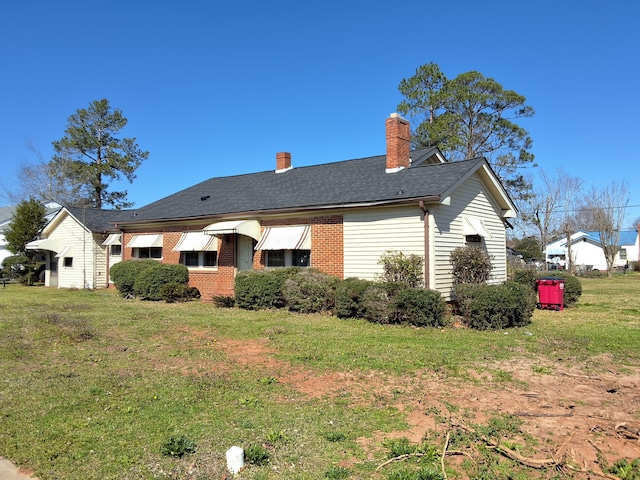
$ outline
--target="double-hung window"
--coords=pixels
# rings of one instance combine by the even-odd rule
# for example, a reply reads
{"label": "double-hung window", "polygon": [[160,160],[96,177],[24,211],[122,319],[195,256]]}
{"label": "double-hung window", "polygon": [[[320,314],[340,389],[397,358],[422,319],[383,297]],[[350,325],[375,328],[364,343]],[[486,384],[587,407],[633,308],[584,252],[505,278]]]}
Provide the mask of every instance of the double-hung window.
{"label": "double-hung window", "polygon": [[139,259],[162,259],[163,236],[160,234],[145,234],[143,235],[134,235],[130,241],[126,245],[127,248],[132,248],[132,257]]}
{"label": "double-hung window", "polygon": [[311,266],[311,238],[309,225],[296,225],[292,226],[282,226],[266,227],[262,236],[255,249],[265,251],[265,267],[279,267],[296,266],[307,267]]}
{"label": "double-hung window", "polygon": [[172,250],[180,253],[180,263],[190,268],[215,268],[218,264],[217,248],[218,242],[217,236],[210,235],[206,234],[201,231],[194,231],[192,232],[184,232],[176,245]]}

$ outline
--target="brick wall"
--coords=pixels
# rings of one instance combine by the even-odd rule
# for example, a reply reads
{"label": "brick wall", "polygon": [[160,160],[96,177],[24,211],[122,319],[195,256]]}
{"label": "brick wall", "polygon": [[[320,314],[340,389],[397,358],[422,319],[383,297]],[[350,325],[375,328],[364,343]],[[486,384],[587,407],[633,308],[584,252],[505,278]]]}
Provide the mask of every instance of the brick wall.
{"label": "brick wall", "polygon": [[[310,266],[343,279],[344,274],[343,255],[343,216],[337,215],[308,218],[299,218],[279,220],[266,220],[261,223],[263,227],[269,226],[310,224],[312,249]],[[224,235],[218,244],[218,266],[217,270],[197,269],[193,268],[189,269],[189,285],[198,288],[204,301],[210,301],[213,295],[233,295],[234,291],[236,241],[236,235]],[[163,234],[162,263],[171,264],[180,264],[180,252],[173,251],[183,232],[188,231],[183,227],[175,226],[158,230],[150,229],[133,233],[127,232],[122,234],[123,260],[132,260],[132,248],[125,247],[134,235],[143,234]],[[254,252],[253,269],[263,269],[265,265],[263,252]],[[189,227],[191,231],[200,230],[207,225]]]}
{"label": "brick wall", "polygon": [[[311,266],[329,274],[334,275],[342,279],[344,275],[343,218],[340,214],[309,218],[295,218],[275,220],[265,220],[261,222],[263,227],[311,224]],[[265,267],[265,257],[264,252],[258,252],[254,257],[254,269],[260,269]]]}

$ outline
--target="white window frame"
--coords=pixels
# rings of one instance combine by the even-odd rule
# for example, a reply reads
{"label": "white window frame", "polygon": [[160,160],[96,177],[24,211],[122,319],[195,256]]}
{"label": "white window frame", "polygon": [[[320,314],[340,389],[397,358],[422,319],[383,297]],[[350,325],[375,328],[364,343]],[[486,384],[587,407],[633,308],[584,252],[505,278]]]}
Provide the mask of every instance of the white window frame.
{"label": "white window frame", "polygon": [[[219,257],[218,256],[218,252],[214,250],[208,251],[184,251],[180,252],[180,263],[190,269],[198,269],[217,270]],[[186,265],[186,254],[198,254],[198,265]],[[205,255],[207,254],[215,254],[215,265],[205,265],[204,263]]]}
{"label": "white window frame", "polygon": [[[145,259],[162,260],[163,256],[163,247],[135,247],[131,250],[133,250],[133,257],[137,259]],[[151,255],[153,249],[159,249],[160,251],[160,255],[159,257],[155,257]],[[149,256],[145,257],[140,257],[140,251],[143,250],[148,250],[149,254]]]}

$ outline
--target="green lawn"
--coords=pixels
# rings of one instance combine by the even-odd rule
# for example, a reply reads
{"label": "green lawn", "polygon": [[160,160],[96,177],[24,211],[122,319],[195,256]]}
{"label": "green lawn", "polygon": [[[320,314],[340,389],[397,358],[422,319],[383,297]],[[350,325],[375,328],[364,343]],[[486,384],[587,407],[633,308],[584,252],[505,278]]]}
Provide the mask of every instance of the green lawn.
{"label": "green lawn", "polygon": [[[250,465],[240,478],[345,478],[341,462],[349,465],[350,478],[373,478],[375,467],[387,458],[383,449],[367,450],[359,440],[406,428],[406,417],[376,393],[376,384],[356,400],[349,393],[321,396],[303,395],[289,383],[278,381],[266,365],[240,361],[219,345],[233,341],[258,344],[272,351],[281,368],[315,373],[344,372],[362,376],[401,377],[425,370],[466,382],[468,371],[515,357],[535,358],[543,365],[560,359],[582,365],[586,369],[597,369],[600,356],[607,353],[619,366],[640,364],[640,276],[633,274],[608,279],[582,279],[584,293],[576,307],[561,312],[536,310],[532,324],[522,329],[482,333],[463,328],[423,329],[375,325],[362,321],[276,311],[249,312],[236,309],[219,309],[205,303],[171,304],[124,300],[111,291],[72,291],[10,285],[0,289],[0,455],[29,468],[41,479],[222,479],[226,466],[225,451],[232,446],[261,445],[270,455],[265,466]],[[161,455],[161,447],[170,437],[183,435],[197,443],[197,452],[180,459]]]}

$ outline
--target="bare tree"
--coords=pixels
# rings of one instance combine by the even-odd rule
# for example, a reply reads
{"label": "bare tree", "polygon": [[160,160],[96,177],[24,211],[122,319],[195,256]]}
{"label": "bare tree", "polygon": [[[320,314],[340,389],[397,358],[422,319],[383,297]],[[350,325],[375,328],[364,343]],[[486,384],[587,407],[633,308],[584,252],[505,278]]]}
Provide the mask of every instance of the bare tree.
{"label": "bare tree", "polygon": [[55,201],[63,205],[72,206],[82,206],[88,204],[87,200],[82,194],[78,186],[73,180],[73,172],[69,170],[68,166],[60,163],[45,161],[40,151],[32,141],[26,141],[26,149],[34,155],[36,161],[30,162],[26,161],[20,164],[15,183],[11,185],[1,182],[2,197],[13,204],[17,204],[26,199],[32,198],[40,202]]}
{"label": "bare tree", "polygon": [[582,182],[580,178],[571,176],[559,168],[554,176],[543,171],[540,172],[540,181],[535,187],[532,195],[523,202],[523,220],[535,227],[543,250],[550,241],[553,233],[561,233],[567,237],[568,251],[567,260],[570,268],[573,272],[573,263],[571,259],[571,252],[570,237],[575,231],[575,217],[576,199],[582,187]]}
{"label": "bare tree", "polygon": [[627,207],[629,202],[629,191],[628,184],[624,181],[614,181],[603,189],[595,186],[583,197],[583,215],[589,225],[593,226],[594,230],[599,232],[601,245],[605,256],[608,276],[612,276],[615,265],[615,258],[620,248],[620,233],[622,229]]}

